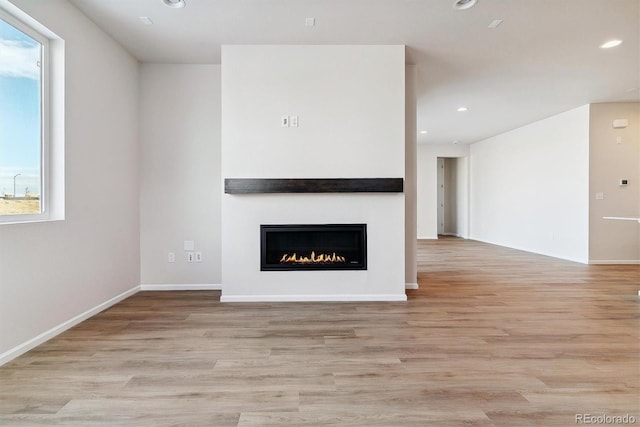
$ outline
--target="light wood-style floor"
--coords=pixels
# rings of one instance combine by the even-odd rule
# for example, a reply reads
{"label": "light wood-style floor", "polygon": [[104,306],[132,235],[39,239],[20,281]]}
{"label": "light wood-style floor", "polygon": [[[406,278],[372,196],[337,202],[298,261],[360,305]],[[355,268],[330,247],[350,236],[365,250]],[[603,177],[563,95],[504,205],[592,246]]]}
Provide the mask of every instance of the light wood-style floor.
{"label": "light wood-style floor", "polygon": [[218,292],[141,292],[0,368],[0,425],[131,426],[569,426],[576,425],[576,414],[633,416],[640,425],[640,312],[639,308],[640,266],[587,266],[475,242],[449,238],[419,242],[419,291],[409,291],[408,303],[302,303],[220,304]]}

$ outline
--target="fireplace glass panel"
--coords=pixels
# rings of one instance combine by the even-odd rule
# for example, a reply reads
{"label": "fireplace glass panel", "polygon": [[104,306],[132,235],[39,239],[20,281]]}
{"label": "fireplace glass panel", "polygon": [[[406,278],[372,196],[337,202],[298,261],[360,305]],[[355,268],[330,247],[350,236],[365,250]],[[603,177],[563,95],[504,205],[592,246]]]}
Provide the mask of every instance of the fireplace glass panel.
{"label": "fireplace glass panel", "polygon": [[278,270],[282,271],[307,270],[366,270],[366,224],[314,224],[304,225],[297,224],[293,225],[261,225],[261,271]]}

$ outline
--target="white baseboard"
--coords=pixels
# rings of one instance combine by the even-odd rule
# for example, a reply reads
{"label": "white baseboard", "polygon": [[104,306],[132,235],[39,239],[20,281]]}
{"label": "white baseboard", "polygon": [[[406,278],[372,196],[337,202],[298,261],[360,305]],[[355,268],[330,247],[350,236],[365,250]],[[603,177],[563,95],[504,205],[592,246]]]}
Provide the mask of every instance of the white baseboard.
{"label": "white baseboard", "polygon": [[170,291],[193,290],[222,290],[222,284],[140,284],[140,291]]}
{"label": "white baseboard", "polygon": [[419,287],[418,283],[406,283],[405,285],[405,289],[419,289]]}
{"label": "white baseboard", "polygon": [[529,248],[516,245],[510,245],[485,239],[481,239],[476,237],[470,237],[470,239],[481,242],[503,247],[531,253],[550,257],[578,263],[583,264],[589,264],[589,262],[586,258],[584,259],[575,257],[567,256],[555,253],[544,251],[536,250]]}
{"label": "white baseboard", "polygon": [[93,316],[127,298],[135,294],[140,290],[140,285],[135,287],[116,296],[103,303],[80,314],[19,345],[1,354],[0,355],[0,366],[1,366],[32,349]]}
{"label": "white baseboard", "polygon": [[640,264],[640,260],[589,260],[589,264],[592,265],[636,265]]}
{"label": "white baseboard", "polygon": [[368,301],[407,301],[406,294],[364,294],[362,295],[222,295],[220,301],[223,302],[345,302]]}

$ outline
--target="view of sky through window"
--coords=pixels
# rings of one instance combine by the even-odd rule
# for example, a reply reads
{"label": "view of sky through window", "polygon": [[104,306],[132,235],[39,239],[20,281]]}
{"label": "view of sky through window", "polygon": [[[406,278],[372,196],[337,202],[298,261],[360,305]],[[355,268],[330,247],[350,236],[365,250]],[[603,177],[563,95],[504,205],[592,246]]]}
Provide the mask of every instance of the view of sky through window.
{"label": "view of sky through window", "polygon": [[[42,44],[0,18],[0,201],[4,200],[4,207],[0,202],[0,214],[35,213],[40,211],[39,201],[17,209],[17,199],[38,199],[41,194],[41,59]],[[9,201],[15,202],[11,208]]]}

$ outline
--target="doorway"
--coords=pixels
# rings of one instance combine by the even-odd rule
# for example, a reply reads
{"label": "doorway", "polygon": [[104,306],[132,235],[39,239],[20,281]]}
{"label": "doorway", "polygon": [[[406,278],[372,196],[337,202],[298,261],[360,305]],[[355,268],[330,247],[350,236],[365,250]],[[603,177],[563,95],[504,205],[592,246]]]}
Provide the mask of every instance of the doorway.
{"label": "doorway", "polygon": [[445,184],[445,158],[437,158],[437,166],[438,170],[437,175],[437,232],[438,236],[445,234],[444,219],[445,214],[444,210],[445,202],[445,192],[444,188]]}
{"label": "doorway", "polygon": [[437,178],[437,232],[439,236],[456,236],[466,238],[468,237],[468,157],[462,157],[456,158],[450,157],[440,157],[436,160],[438,169]]}

